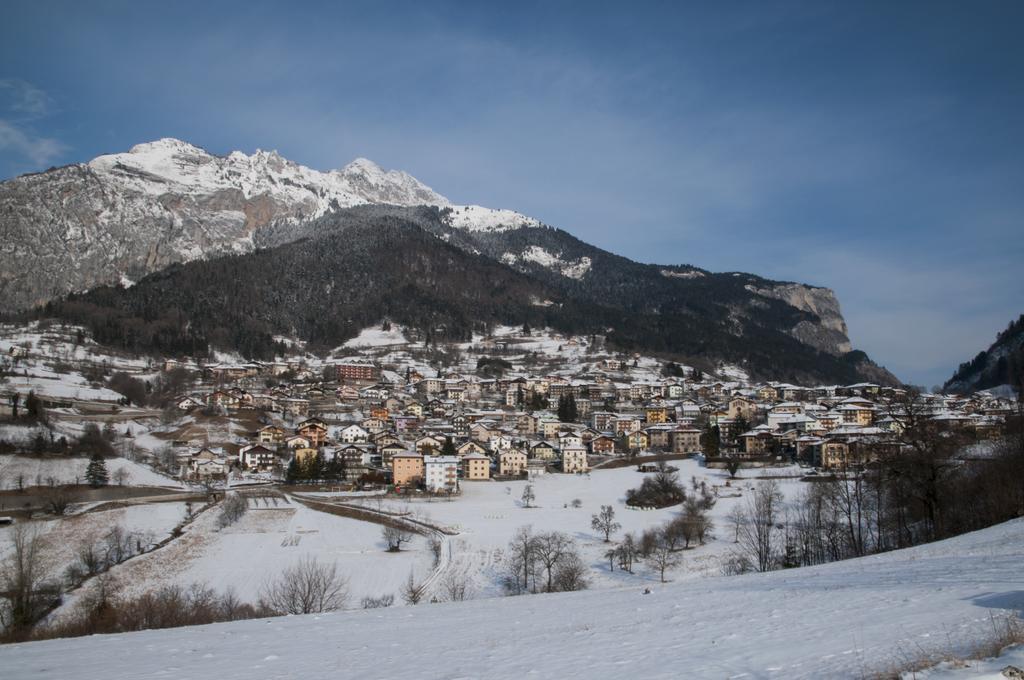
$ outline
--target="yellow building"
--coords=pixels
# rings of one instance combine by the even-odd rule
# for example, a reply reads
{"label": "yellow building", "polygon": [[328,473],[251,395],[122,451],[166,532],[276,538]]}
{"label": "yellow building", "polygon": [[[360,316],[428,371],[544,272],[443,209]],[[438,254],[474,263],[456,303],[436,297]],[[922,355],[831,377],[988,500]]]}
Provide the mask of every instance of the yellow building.
{"label": "yellow building", "polygon": [[314,447],[309,446],[305,447],[298,447],[294,449],[294,455],[297,462],[301,464],[305,463],[309,459],[314,457],[318,454],[318,449]]}
{"label": "yellow building", "polygon": [[423,480],[424,474],[424,465],[423,456],[418,453],[403,453],[394,455],[391,460],[393,483],[396,487],[402,487],[414,485]]}
{"label": "yellow building", "polygon": [[489,457],[478,453],[472,453],[462,457],[463,475],[464,479],[471,481],[478,480],[486,480],[490,479],[490,473],[491,461]]}
{"label": "yellow building", "polygon": [[645,408],[645,416],[647,424],[651,425],[658,424],[662,424],[668,422],[668,409],[663,406],[652,406]]}

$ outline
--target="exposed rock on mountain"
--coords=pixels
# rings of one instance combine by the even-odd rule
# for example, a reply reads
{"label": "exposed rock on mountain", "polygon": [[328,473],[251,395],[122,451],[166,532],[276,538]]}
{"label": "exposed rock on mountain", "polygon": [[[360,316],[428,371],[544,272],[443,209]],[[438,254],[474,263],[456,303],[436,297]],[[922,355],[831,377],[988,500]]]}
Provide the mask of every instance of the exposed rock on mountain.
{"label": "exposed rock on mountain", "polygon": [[[134,281],[167,265],[235,252],[250,252],[270,233],[278,243],[290,241],[289,228],[314,219],[330,211],[362,204],[423,205],[450,206],[447,199],[402,171],[385,171],[369,160],[358,159],[340,170],[319,172],[284,159],[275,152],[258,151],[251,156],[236,151],[222,158],[180,140],[163,139],[133,147],[129,152],[101,156],[89,162],[16,178],[0,184],[0,312],[33,306],[62,295],[104,284]],[[502,224],[537,223],[516,213],[469,206],[455,206],[452,219],[464,228],[495,228]]]}

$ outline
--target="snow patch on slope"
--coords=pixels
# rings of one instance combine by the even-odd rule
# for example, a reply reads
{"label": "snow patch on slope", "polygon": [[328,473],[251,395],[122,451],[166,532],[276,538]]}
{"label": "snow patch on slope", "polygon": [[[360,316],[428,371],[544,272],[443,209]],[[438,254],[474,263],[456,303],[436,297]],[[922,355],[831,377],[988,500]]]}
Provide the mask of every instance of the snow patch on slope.
{"label": "snow patch on slope", "polygon": [[475,205],[451,205],[452,210],[446,221],[453,227],[470,231],[506,231],[524,227],[541,227],[541,223],[535,219],[511,210],[501,209],[493,209]]}
{"label": "snow patch on slope", "polygon": [[677,271],[665,269],[660,270],[661,275],[667,278],[672,278],[691,279],[704,277],[705,273],[699,270]]}
{"label": "snow patch on slope", "polygon": [[357,336],[345,342],[339,349],[369,348],[408,345],[409,341],[404,334],[404,329],[399,325],[395,324],[388,330],[384,330],[380,327],[371,327],[363,329]]}
{"label": "snow patch on slope", "polygon": [[521,262],[532,262],[570,278],[580,280],[591,268],[592,262],[589,257],[584,256],[576,260],[563,260],[560,253],[556,255],[539,246],[529,246],[518,255],[507,252],[502,255],[501,262],[513,266]]}

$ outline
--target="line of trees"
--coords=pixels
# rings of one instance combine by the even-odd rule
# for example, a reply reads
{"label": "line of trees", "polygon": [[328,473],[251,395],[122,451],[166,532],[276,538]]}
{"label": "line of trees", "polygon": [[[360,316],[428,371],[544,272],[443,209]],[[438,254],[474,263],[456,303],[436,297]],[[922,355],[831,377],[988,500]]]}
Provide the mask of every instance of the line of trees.
{"label": "line of trees", "polygon": [[683,560],[682,551],[690,547],[691,543],[699,542],[702,546],[711,533],[715,525],[708,514],[715,503],[714,497],[705,493],[686,499],[681,514],[661,526],[648,528],[639,534],[627,533],[618,544],[605,552],[605,556],[609,561],[609,569],[613,571],[617,565],[621,570],[632,573],[636,562],[642,562],[659,574],[660,581],[665,582],[668,571],[681,565]]}
{"label": "line of trees", "polygon": [[810,484],[796,497],[785,503],[777,481],[764,479],[730,515],[736,548],[722,568],[728,573],[759,571],[818,564],[893,550],[943,539],[983,528],[1024,515],[1024,418],[1019,413],[1006,420],[1007,435],[982,447],[980,453],[972,453],[967,434],[936,424],[918,396],[912,393],[886,405],[903,429],[895,442],[878,442],[865,452],[876,461],[866,469],[839,470],[835,477]]}
{"label": "line of trees", "polygon": [[[220,593],[197,583],[189,587],[170,585],[133,597],[123,594],[121,584],[109,569],[129,557],[136,549],[124,530],[112,531],[98,546],[83,546],[78,559],[82,564],[89,563],[94,576],[70,610],[43,627],[36,624],[61,603],[62,588],[60,582],[49,578],[41,540],[33,529],[25,525],[16,525],[13,535],[13,551],[0,570],[0,643],[164,628],[292,614],[322,613],[343,608],[348,600],[348,583],[335,563],[323,563],[310,556],[304,557],[264,584],[257,604],[243,603],[232,589]],[[389,606],[394,597],[387,597],[377,601],[376,606]],[[85,573],[76,566],[77,579]]]}
{"label": "line of trees", "polygon": [[534,534],[531,526],[524,526],[517,530],[507,549],[504,569],[503,584],[507,593],[515,595],[530,593],[579,591],[588,587],[587,568],[572,538],[563,532],[553,531]]}
{"label": "line of trees", "polygon": [[344,458],[340,456],[336,456],[329,459],[317,452],[315,455],[305,457],[300,460],[294,457],[290,462],[286,470],[285,478],[287,484],[320,483],[343,481],[346,477],[346,470]]}

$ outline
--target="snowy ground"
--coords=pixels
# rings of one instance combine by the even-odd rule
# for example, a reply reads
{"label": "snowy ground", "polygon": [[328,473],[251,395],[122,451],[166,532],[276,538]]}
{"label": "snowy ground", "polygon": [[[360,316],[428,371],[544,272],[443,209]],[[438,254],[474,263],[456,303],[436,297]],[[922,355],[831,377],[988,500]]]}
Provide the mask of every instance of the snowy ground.
{"label": "snowy ground", "polygon": [[323,562],[337,562],[339,570],[349,581],[349,607],[358,607],[362,597],[393,594],[400,603],[399,592],[411,571],[419,581],[428,577],[432,569],[433,559],[424,539],[418,538],[399,553],[386,553],[379,526],[315,511],[295,503],[266,504],[252,500],[249,511],[234,525],[220,530],[216,523],[219,510],[215,508],[200,515],[181,538],[157,552],[138,558],[116,568],[112,573],[132,594],[170,584],[186,586],[201,582],[220,592],[233,588],[241,600],[256,603],[263,585],[308,554]]}
{"label": "snowy ground", "polygon": [[917,672],[912,675],[904,675],[909,680],[965,680],[969,679],[978,680],[1007,680],[1009,676],[1002,674],[1002,670],[1011,665],[1019,669],[1024,669],[1024,645],[1019,645],[1004,651],[999,657],[980,660],[960,661],[953,663],[946,662],[932,669]]}
{"label": "snowy ground", "polygon": [[[445,369],[466,374],[475,374],[478,359],[483,356],[497,356],[512,363],[516,372],[535,372],[572,378],[587,370],[595,368],[602,359],[620,355],[611,353],[599,347],[591,347],[589,337],[564,335],[549,328],[535,329],[527,336],[522,335],[522,327],[496,326],[489,338],[477,333],[470,342],[450,344],[449,348],[458,352],[460,359]],[[422,342],[411,342],[402,326],[393,325],[391,330],[385,331],[379,326],[364,328],[357,337],[334,349],[332,354],[336,356],[350,355],[355,351],[383,365],[394,365],[413,368],[427,376],[437,375],[437,366],[426,362]],[[613,380],[630,381],[657,381],[661,379],[662,361],[649,357],[639,357],[634,367],[632,357],[628,362],[628,372],[605,371]],[[726,367],[731,380],[744,374],[739,369]],[[319,365],[319,360],[307,356],[311,367]]]}
{"label": "snowy ground", "polygon": [[[23,479],[25,486],[43,486],[51,477],[59,484],[69,484],[84,483],[86,469],[90,459],[82,457],[51,457],[39,458],[17,455],[0,455],[0,489],[15,489],[19,478]],[[128,476],[125,481],[125,485],[136,486],[151,486],[185,488],[181,482],[156,473],[149,467],[120,458],[112,458],[105,461],[110,479],[114,480],[118,470],[124,469]]]}
{"label": "snowy ground", "polygon": [[[42,551],[47,577],[58,577],[74,559],[79,548],[85,544],[97,544],[112,527],[121,526],[128,532],[137,534],[143,546],[158,542],[169,535],[172,529],[184,519],[185,503],[167,502],[126,507],[97,512],[86,513],[62,519],[29,522],[33,530],[38,531],[43,543]],[[12,548],[10,538],[13,527],[0,527],[0,562],[7,558]]]}
{"label": "snowy ground", "polygon": [[85,367],[104,367],[111,370],[137,373],[150,368],[145,360],[123,356],[107,348],[101,347],[87,338],[80,345],[75,342],[77,327],[54,325],[42,328],[37,321],[24,325],[0,324],[0,355],[10,358],[12,348],[17,352],[25,352],[26,356],[13,358],[13,374],[8,377],[4,390],[16,390],[24,396],[31,390],[42,396],[58,399],[68,399],[117,402],[121,395],[105,387],[91,385],[80,371]]}
{"label": "snowy ground", "polygon": [[[601,588],[661,581],[657,573],[642,564],[634,568],[634,574],[611,571],[604,553],[611,547],[591,527],[591,518],[604,505],[612,505],[622,529],[611,538],[618,540],[626,532],[640,532],[646,528],[661,525],[673,518],[681,511],[680,506],[648,511],[630,509],[625,504],[625,491],[639,485],[646,475],[628,467],[594,471],[588,475],[543,475],[532,481],[536,507],[524,508],[520,497],[527,482],[462,482],[462,495],[452,500],[402,501],[368,499],[362,502],[370,509],[382,508],[398,512],[409,511],[436,525],[441,525],[459,532],[451,539],[453,556],[451,568],[466,575],[473,581],[477,596],[501,595],[500,582],[503,554],[515,532],[522,526],[530,525],[534,532],[563,531],[575,540],[591,569],[591,588]],[[703,468],[694,460],[672,461],[679,469],[679,478],[692,494],[691,479],[695,477],[721,493],[711,514],[718,528],[713,533],[718,537],[685,552],[682,566],[666,575],[672,579],[719,575],[722,556],[733,548],[726,516],[735,504],[744,503],[748,490],[755,482],[753,470],[743,471],[744,477],[725,487],[727,472]],[[787,499],[794,499],[805,485],[791,477],[780,479],[781,488]],[[775,468],[759,474],[798,474],[798,468]],[[573,508],[574,499],[580,499],[581,507]]]}
{"label": "snowy ground", "polygon": [[1024,609],[1024,519],[932,545],[811,568],[654,585],[646,596],[641,585],[613,590],[530,596],[251,621],[190,628],[50,641],[0,647],[0,666],[8,678],[168,678],[210,679],[378,677],[387,678],[618,678],[856,678],[892,668],[909,650],[966,646],[990,626],[991,617]]}

